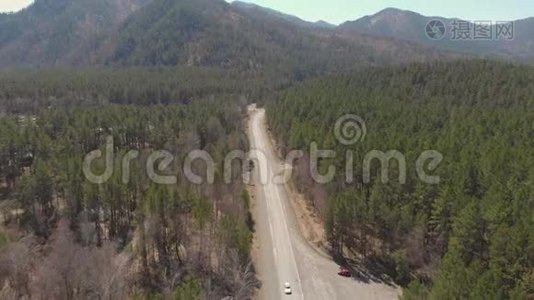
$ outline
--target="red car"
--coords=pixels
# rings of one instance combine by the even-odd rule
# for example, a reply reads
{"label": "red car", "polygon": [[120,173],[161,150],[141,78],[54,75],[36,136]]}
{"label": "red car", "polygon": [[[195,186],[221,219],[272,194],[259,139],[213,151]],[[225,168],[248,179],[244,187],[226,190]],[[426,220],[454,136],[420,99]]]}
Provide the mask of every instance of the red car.
{"label": "red car", "polygon": [[351,277],[352,275],[352,274],[351,270],[346,268],[342,268],[338,274],[339,275],[345,277]]}

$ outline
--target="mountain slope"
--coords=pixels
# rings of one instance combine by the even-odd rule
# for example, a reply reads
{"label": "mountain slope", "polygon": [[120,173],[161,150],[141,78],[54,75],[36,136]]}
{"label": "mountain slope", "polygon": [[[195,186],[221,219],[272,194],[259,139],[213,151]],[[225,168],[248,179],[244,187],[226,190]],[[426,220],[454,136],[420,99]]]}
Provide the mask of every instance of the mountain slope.
{"label": "mountain slope", "polygon": [[311,28],[315,28],[332,29],[336,27],[335,25],[328,23],[324,21],[313,22],[309,22],[292,15],[282,13],[278,11],[264,7],[251,3],[239,1],[233,1],[231,4],[234,8],[246,14],[252,15],[256,18],[271,19],[275,20],[288,22],[302,27]]}
{"label": "mountain slope", "polygon": [[310,25],[295,24],[295,19],[264,9],[245,9],[239,4],[231,5],[222,0],[55,0],[40,0],[24,11],[10,15],[3,15],[0,19],[0,39],[2,43],[0,50],[0,66],[41,65],[71,65],[75,64],[92,65],[183,65],[266,71],[293,76],[298,79],[311,75],[348,70],[361,66],[380,65],[410,61],[424,61],[447,58],[446,54],[408,42],[339,32]]}
{"label": "mountain slope", "polygon": [[[482,56],[495,56],[515,59],[527,61],[534,61],[534,22],[533,18],[515,21],[514,35],[514,40],[454,40],[452,31],[454,19],[439,17],[432,17],[424,16],[414,12],[392,8],[388,8],[370,16],[366,16],[355,21],[346,22],[337,28],[341,31],[372,35],[373,36],[384,37],[415,42],[440,49]],[[442,22],[446,27],[446,32],[444,38],[439,40],[430,39],[426,34],[426,25],[433,20],[437,20]],[[494,25],[491,29],[495,38],[496,29]],[[472,22],[470,26],[475,26]]]}
{"label": "mountain slope", "polygon": [[[350,32],[359,32],[377,36],[397,38],[419,42],[426,38],[424,30],[425,26],[428,21],[427,18],[411,11],[400,10],[392,8],[387,8],[371,16],[366,16],[354,21],[349,21],[344,23],[339,26],[339,30]],[[446,21],[446,19],[440,18],[441,20]]]}
{"label": "mountain slope", "polygon": [[90,54],[94,54],[96,50],[102,47],[101,43],[119,24],[133,12],[151,0],[93,0],[89,1],[69,0],[37,0],[34,4],[18,13],[12,14],[3,14],[0,19],[0,65],[16,64],[21,65],[39,65],[70,64],[91,63],[94,58]]}
{"label": "mountain slope", "polygon": [[241,4],[237,4],[238,8],[223,1],[211,0],[184,0],[178,1],[156,0],[126,20],[118,35],[119,39],[114,55],[110,58],[109,63],[130,64],[170,65],[182,64],[200,66],[211,66],[259,70],[272,69],[295,72],[297,77],[315,72],[347,70],[358,66],[426,60],[446,57],[444,54],[409,43],[359,35],[348,34],[304,26],[295,25],[293,21],[281,21],[280,16],[273,17],[272,11],[260,9],[243,9]]}
{"label": "mountain slope", "polygon": [[521,20],[515,22],[515,38],[513,42],[501,45],[500,50],[503,53],[509,55],[514,55],[526,60],[530,61],[534,61],[534,17]]}

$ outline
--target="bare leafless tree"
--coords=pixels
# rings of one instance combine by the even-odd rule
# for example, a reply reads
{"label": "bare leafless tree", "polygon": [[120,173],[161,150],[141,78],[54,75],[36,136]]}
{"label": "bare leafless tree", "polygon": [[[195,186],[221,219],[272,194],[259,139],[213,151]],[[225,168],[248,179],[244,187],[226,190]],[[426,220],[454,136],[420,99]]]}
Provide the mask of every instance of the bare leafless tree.
{"label": "bare leafless tree", "polygon": [[126,254],[117,254],[114,244],[106,243],[101,247],[85,247],[75,242],[69,229],[65,222],[61,222],[52,237],[49,252],[43,262],[37,266],[32,283],[32,294],[35,298],[42,299],[126,299],[129,291],[129,282],[132,274],[130,257]]}
{"label": "bare leafless tree", "polygon": [[35,240],[31,235],[17,242],[9,243],[0,253],[0,299],[19,299],[31,296],[29,285],[30,279],[29,273],[30,274],[32,267],[32,255],[31,250],[35,244]]}

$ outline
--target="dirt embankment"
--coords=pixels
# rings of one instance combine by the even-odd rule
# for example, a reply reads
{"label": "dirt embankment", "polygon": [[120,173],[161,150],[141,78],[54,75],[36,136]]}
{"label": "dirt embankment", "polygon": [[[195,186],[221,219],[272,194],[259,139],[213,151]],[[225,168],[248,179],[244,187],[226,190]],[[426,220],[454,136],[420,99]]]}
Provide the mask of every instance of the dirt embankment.
{"label": "dirt embankment", "polygon": [[[299,229],[306,241],[320,254],[326,257],[330,258],[329,252],[330,250],[326,235],[324,223],[317,212],[316,208],[311,203],[302,193],[299,193],[293,181],[289,180],[285,185],[287,190],[290,192],[290,201],[298,223]],[[280,159],[283,155],[274,137],[273,133],[269,130],[268,133],[270,141],[276,151],[278,157],[285,165],[286,172],[292,171],[292,165],[285,163],[284,159]],[[268,125],[265,127],[269,128]]]}

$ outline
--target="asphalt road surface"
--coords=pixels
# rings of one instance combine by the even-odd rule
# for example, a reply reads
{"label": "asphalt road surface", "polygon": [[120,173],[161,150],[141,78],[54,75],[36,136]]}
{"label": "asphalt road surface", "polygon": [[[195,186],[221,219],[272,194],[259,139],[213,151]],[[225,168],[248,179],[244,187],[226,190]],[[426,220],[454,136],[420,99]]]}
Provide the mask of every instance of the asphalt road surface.
{"label": "asphalt road surface", "polygon": [[[330,300],[337,299],[398,299],[398,290],[394,287],[379,283],[364,283],[351,278],[345,278],[338,276],[339,266],[329,258],[320,254],[307,243],[300,234],[285,185],[275,183],[272,179],[283,170],[283,165],[276,155],[268,136],[265,121],[265,110],[252,108],[249,129],[251,148],[259,150],[264,156],[259,156],[262,161],[256,164],[254,172],[255,195],[256,199],[255,214],[256,229],[259,248],[256,264],[262,285],[259,296],[262,300],[289,299],[309,300],[322,299]],[[284,295],[284,282],[290,282],[292,290],[292,295]],[[261,172],[269,179],[261,182]]]}

